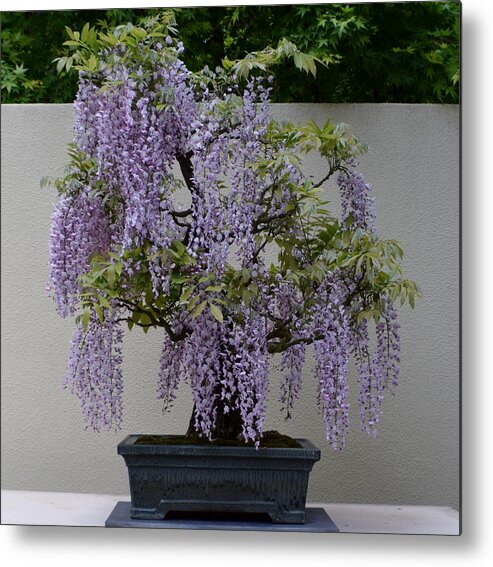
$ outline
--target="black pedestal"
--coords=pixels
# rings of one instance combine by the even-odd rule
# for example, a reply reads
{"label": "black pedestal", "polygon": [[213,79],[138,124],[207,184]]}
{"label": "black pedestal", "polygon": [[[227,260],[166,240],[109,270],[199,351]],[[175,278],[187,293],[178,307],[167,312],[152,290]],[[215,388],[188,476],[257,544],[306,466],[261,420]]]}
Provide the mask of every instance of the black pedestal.
{"label": "black pedestal", "polygon": [[146,528],[170,529],[213,530],[254,531],[303,532],[337,533],[339,530],[323,508],[306,508],[306,520],[304,524],[274,524],[270,520],[257,517],[251,519],[244,516],[238,517],[232,516],[227,518],[199,515],[189,515],[185,517],[173,517],[162,520],[151,520],[131,519],[130,514],[130,502],[119,501],[105,523],[105,527]]}

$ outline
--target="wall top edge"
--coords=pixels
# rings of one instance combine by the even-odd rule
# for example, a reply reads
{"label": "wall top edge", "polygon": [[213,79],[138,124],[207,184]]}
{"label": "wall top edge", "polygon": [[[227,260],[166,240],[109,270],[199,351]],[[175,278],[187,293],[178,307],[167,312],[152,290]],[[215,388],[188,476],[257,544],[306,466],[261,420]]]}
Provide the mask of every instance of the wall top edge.
{"label": "wall top edge", "polygon": [[[363,107],[374,107],[378,108],[389,107],[402,108],[406,107],[413,108],[424,108],[429,107],[433,108],[437,107],[450,108],[460,108],[460,104],[418,103],[420,104],[408,103],[360,103],[356,102],[340,103],[336,103],[324,102],[320,103],[306,102],[292,102],[290,103],[270,103],[272,107],[291,106],[299,106],[312,107],[321,106],[344,107],[354,106]],[[0,108],[13,108],[24,107],[28,108],[49,107],[72,107],[74,103],[1,103]]]}

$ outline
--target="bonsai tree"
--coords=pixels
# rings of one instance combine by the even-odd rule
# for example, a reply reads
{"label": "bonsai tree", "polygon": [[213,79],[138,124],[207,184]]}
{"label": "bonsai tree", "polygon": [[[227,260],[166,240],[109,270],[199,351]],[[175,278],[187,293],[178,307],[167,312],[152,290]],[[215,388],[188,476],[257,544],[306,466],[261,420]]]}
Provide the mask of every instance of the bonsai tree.
{"label": "bonsai tree", "polygon": [[[374,435],[385,391],[397,387],[399,371],[399,326],[396,319],[395,301],[412,303],[419,292],[415,284],[401,277],[402,248],[396,241],[377,238],[372,189],[358,172],[356,159],[365,149],[347,127],[330,123],[297,125],[275,121],[268,110],[273,78],[269,69],[279,60],[291,57],[298,68],[316,74],[316,60],[286,41],[237,61],[225,61],[222,68],[191,73],[180,59],[184,46],[176,39],[171,16],[165,13],[138,26],[121,26],[113,31],[86,27],[79,33],[68,30],[71,55],[59,60],[59,68],[79,71],[79,86],[75,104],[74,136],[67,175],[54,183],[59,193],[52,220],[50,285],[58,313],[63,317],[75,315],[77,324],[69,355],[65,383],[79,399],[86,424],[96,430],[120,427],[122,415],[122,328],[163,329],[163,342],[157,392],[167,409],[172,405],[180,380],[188,380],[195,403],[188,433],[206,438],[240,439],[258,445],[263,434],[271,357],[277,353],[281,373],[280,398],[288,418],[300,393],[305,354],[311,346],[315,361],[314,374],[328,442],[335,450],[345,447],[348,428],[348,362],[351,354],[357,362],[361,429]],[[303,154],[315,150],[326,160],[326,175],[316,180],[303,168]],[[338,219],[323,200],[323,190],[333,178],[341,196],[341,213]]]}

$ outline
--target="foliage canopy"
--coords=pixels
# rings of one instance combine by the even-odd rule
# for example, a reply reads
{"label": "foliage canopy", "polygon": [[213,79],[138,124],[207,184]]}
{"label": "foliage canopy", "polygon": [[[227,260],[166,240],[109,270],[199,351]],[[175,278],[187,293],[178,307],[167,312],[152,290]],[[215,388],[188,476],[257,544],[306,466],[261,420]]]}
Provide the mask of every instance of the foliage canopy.
{"label": "foliage canopy", "polygon": [[[459,26],[460,4],[455,2],[402,2],[388,3],[182,8],[174,11],[185,50],[183,58],[189,70],[196,71],[207,65],[213,70],[226,59],[236,60],[253,51],[261,51],[268,45],[277,46],[284,38],[306,53],[324,62],[327,66],[318,68],[317,77],[301,78],[288,62],[277,70],[276,87],[272,96],[274,102],[388,102],[411,103],[457,103],[459,99]],[[80,32],[87,21],[91,26],[104,19],[110,27],[131,22],[136,24],[144,17],[157,14],[155,9],[141,10],[122,10],[52,11],[22,13],[4,12],[0,14],[2,29],[2,99],[4,103],[41,102],[73,102],[77,87],[76,77],[71,74],[57,76],[54,59],[66,55],[61,47],[65,34],[65,26]]]}

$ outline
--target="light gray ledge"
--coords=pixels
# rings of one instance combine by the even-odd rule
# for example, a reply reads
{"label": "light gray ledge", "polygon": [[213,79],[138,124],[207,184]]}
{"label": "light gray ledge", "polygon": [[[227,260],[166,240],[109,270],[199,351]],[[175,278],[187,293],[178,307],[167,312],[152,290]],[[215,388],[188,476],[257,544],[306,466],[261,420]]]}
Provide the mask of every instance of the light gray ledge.
{"label": "light gray ledge", "polygon": [[[129,495],[113,495],[74,493],[37,492],[4,490],[1,494],[1,524],[72,526],[103,526],[118,501],[129,500]],[[409,534],[449,535],[459,535],[459,513],[452,508],[435,506],[413,506],[310,503],[309,506],[323,506],[342,533]]]}

